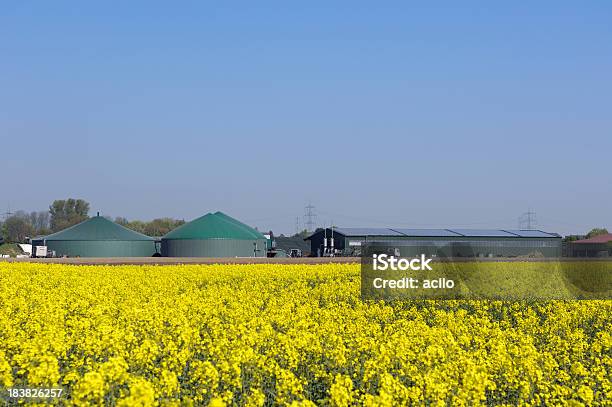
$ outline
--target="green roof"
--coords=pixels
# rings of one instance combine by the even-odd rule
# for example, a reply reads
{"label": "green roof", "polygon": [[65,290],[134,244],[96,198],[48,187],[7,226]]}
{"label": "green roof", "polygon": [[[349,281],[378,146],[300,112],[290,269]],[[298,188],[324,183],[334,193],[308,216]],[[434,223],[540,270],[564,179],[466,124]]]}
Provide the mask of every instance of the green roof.
{"label": "green roof", "polygon": [[237,220],[221,212],[215,213],[209,213],[203,216],[181,226],[171,231],[162,238],[165,239],[183,239],[187,240],[218,239],[253,240],[262,239],[266,238],[256,230]]}
{"label": "green roof", "polygon": [[94,216],[80,223],[45,237],[43,239],[49,241],[117,241],[146,241],[155,240],[153,238],[126,228],[100,216]]}

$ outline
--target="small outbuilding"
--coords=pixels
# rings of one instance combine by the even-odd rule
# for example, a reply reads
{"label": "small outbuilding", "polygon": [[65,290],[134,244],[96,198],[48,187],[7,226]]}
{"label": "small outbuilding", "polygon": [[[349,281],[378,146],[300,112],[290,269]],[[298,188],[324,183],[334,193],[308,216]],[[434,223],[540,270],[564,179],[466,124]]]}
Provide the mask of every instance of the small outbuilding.
{"label": "small outbuilding", "polygon": [[161,255],[167,257],[266,257],[267,253],[266,245],[267,241],[265,236],[253,228],[221,212],[217,212],[204,215],[171,231],[161,239]]}
{"label": "small outbuilding", "polygon": [[569,249],[570,247],[569,256],[572,257],[612,257],[612,234],[602,234],[591,238],[574,241],[569,243]]}
{"label": "small outbuilding", "polygon": [[35,254],[37,246],[47,246],[47,251],[54,251],[57,257],[153,257],[157,252],[155,239],[124,227],[98,215],[80,223],[53,234],[44,237],[40,237],[32,240],[33,251]]}

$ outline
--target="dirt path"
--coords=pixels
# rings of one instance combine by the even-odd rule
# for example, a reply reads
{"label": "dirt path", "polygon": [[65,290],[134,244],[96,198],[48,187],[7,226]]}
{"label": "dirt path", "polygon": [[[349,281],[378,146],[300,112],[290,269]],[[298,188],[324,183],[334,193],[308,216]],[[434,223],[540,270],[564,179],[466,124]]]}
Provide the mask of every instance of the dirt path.
{"label": "dirt path", "polygon": [[327,257],[279,258],[195,258],[147,257],[143,258],[19,258],[1,258],[0,261],[9,262],[25,262],[49,264],[97,265],[165,265],[188,264],[316,264],[339,263],[350,263],[354,264],[360,262],[360,258],[354,257],[339,257],[331,258]]}

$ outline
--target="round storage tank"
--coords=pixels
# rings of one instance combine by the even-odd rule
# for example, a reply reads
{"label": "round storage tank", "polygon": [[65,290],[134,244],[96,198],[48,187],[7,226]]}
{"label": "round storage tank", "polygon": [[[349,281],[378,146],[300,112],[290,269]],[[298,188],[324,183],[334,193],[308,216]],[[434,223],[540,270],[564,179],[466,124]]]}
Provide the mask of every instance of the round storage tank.
{"label": "round storage tank", "polygon": [[61,257],[65,256],[72,257],[150,257],[157,253],[155,239],[131,230],[100,216],[95,216],[80,223],[58,232],[32,241],[33,246],[47,246],[48,251],[55,251],[56,256]]}
{"label": "round storage tank", "polygon": [[207,214],[175,229],[164,236],[161,242],[161,255],[169,257],[266,257],[266,238],[256,230],[221,212]]}

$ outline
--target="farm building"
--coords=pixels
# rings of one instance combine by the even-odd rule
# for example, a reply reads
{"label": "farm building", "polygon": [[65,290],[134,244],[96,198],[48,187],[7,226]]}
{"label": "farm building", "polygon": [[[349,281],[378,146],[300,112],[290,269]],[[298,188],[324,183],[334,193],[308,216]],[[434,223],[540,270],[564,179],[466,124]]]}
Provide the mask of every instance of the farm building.
{"label": "farm building", "polygon": [[309,242],[304,240],[302,237],[298,236],[289,237],[283,236],[277,236],[276,239],[276,245],[279,250],[283,250],[287,253],[289,253],[293,250],[297,249],[301,251],[305,255],[310,255],[310,246]]}
{"label": "farm building", "polygon": [[602,234],[604,235],[595,236],[591,238],[574,241],[568,244],[569,251],[568,254],[571,257],[612,257],[612,234]]}
{"label": "farm building", "polygon": [[65,256],[72,257],[150,257],[157,253],[155,239],[128,229],[98,215],[78,224],[53,234],[44,237],[40,237],[32,240],[33,251],[35,246],[47,246],[48,251],[55,251],[55,255],[59,257]]}
{"label": "farm building", "polygon": [[537,230],[483,230],[461,229],[417,229],[395,228],[332,228],[318,230],[304,240],[310,240],[311,248],[311,255],[317,256],[326,255],[332,251],[332,244],[334,253],[349,256],[358,256],[361,252],[361,247],[364,242],[396,243],[403,248],[402,256],[423,254],[450,257],[515,257],[519,256],[560,257],[561,253],[561,236],[554,233],[549,233]]}
{"label": "farm building", "polygon": [[164,236],[161,241],[161,248],[162,256],[173,257],[266,257],[267,252],[266,247],[267,239],[260,232],[233,218],[221,212],[207,214],[175,229]]}

